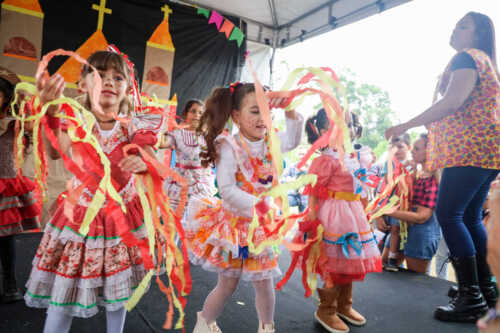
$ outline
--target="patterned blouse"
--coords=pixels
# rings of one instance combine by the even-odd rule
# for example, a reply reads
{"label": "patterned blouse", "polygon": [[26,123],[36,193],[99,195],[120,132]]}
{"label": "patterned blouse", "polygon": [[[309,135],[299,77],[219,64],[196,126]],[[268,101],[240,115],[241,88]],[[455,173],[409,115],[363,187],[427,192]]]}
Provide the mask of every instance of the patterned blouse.
{"label": "patterned blouse", "polygon": [[475,60],[479,80],[471,94],[460,108],[451,115],[429,125],[429,143],[427,151],[427,166],[430,171],[442,168],[461,166],[471,166],[489,169],[500,169],[500,113],[499,109],[500,103],[500,82],[490,58],[483,51],[476,49],[464,50]]}

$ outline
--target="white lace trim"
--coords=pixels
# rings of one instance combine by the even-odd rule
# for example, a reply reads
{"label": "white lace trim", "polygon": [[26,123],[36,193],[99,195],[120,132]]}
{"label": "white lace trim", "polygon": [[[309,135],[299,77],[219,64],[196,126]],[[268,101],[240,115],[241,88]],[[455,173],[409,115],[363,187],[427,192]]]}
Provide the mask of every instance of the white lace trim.
{"label": "white lace trim", "polygon": [[192,264],[200,266],[204,270],[212,272],[221,273],[225,276],[235,278],[239,277],[241,280],[248,281],[258,281],[265,280],[278,277],[282,275],[282,273],[279,267],[275,267],[271,269],[257,272],[250,272],[239,269],[223,269],[212,264],[206,260],[197,257],[191,253],[189,253],[189,258]]}

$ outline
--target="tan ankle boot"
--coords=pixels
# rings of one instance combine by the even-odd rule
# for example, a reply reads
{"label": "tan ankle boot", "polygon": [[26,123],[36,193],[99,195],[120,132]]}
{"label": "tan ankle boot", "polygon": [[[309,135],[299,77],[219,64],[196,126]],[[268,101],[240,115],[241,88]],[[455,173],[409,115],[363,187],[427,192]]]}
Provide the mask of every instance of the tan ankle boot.
{"label": "tan ankle boot", "polygon": [[258,333],[275,333],[275,330],[274,323],[270,324],[263,324],[259,321]]}
{"label": "tan ankle boot", "polygon": [[212,323],[207,323],[207,321],[203,318],[202,313],[201,311],[197,313],[197,320],[193,333],[222,333],[222,332],[214,320]]}
{"label": "tan ankle boot", "polygon": [[341,320],[337,314],[337,299],[339,295],[339,289],[336,287],[332,288],[324,289],[317,288],[320,301],[318,308],[314,315],[316,320],[329,332],[334,333],[345,333],[349,332],[349,327]]}
{"label": "tan ankle boot", "polygon": [[338,286],[340,290],[338,301],[338,310],[337,310],[339,317],[356,326],[362,326],[366,324],[366,318],[352,308],[353,303],[352,296],[352,283],[349,284],[341,285]]}

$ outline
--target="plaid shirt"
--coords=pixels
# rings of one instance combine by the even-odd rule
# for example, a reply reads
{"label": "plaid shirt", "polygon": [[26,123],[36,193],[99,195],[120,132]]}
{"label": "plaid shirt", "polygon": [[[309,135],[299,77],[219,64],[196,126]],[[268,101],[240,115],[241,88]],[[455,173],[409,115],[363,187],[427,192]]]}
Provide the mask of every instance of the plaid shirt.
{"label": "plaid shirt", "polygon": [[414,180],[413,187],[413,194],[412,205],[417,205],[430,208],[435,208],[438,194],[438,185],[435,176],[433,176],[426,178],[421,178]]}

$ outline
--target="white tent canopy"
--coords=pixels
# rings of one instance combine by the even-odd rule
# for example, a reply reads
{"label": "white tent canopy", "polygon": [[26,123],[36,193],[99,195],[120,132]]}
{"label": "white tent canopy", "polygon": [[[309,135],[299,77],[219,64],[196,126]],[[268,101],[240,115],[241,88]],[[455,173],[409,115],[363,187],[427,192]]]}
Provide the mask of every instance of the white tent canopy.
{"label": "white tent canopy", "polygon": [[247,23],[246,38],[250,41],[268,45],[274,48],[285,47],[354,22],[412,0],[177,0],[177,2],[217,11],[224,15],[234,16],[239,18]]}

